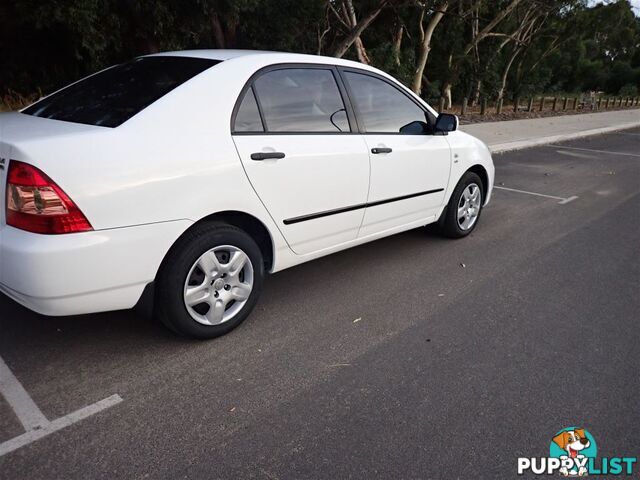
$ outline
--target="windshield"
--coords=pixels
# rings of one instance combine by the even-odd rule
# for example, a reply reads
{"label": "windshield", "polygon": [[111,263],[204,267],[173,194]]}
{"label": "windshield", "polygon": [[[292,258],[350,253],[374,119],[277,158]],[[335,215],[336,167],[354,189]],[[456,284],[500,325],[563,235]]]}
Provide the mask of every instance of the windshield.
{"label": "windshield", "polygon": [[40,117],[105,127],[117,127],[172,90],[220,61],[208,59],[172,56],[156,56],[139,58],[126,63],[114,66],[71,85],[39,101],[25,109],[22,113]]}

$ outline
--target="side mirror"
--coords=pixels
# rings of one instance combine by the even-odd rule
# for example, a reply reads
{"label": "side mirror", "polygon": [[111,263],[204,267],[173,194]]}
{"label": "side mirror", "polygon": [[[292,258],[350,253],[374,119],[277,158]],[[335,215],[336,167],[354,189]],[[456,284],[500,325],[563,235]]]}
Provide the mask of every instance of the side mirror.
{"label": "side mirror", "polygon": [[402,126],[399,130],[399,134],[410,135],[421,135],[429,133],[430,128],[426,122],[420,121],[414,121]]}
{"label": "side mirror", "polygon": [[438,133],[446,135],[449,131],[450,132],[457,130],[458,126],[458,119],[456,115],[444,113],[442,113],[437,117],[434,129]]}

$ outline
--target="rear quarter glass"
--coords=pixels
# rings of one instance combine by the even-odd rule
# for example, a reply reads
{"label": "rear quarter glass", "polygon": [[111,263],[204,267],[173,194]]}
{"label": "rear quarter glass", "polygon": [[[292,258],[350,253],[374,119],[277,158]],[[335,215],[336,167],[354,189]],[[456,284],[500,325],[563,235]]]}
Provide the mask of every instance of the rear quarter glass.
{"label": "rear quarter glass", "polygon": [[105,127],[117,127],[174,89],[205,70],[219,63],[218,60],[200,58],[165,56],[140,57],[129,62],[114,66],[77,82],[39,101],[25,109],[22,113],[39,117]]}

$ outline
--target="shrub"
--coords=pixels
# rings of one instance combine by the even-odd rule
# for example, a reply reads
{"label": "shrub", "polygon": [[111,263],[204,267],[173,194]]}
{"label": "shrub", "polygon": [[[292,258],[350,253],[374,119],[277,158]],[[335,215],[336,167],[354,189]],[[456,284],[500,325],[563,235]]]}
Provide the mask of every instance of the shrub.
{"label": "shrub", "polygon": [[634,97],[638,95],[638,87],[639,86],[629,83],[622,86],[619,91],[619,95],[625,97]]}

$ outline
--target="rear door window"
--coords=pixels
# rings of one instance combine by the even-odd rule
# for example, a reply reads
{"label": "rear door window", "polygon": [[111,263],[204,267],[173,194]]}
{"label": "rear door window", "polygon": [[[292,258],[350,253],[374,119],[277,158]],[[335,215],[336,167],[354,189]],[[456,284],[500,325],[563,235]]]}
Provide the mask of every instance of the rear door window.
{"label": "rear door window", "polygon": [[303,68],[299,69],[293,68],[270,71],[257,78],[253,86],[262,110],[266,132],[292,132],[296,133],[319,132],[333,133],[350,132],[350,126],[342,98],[332,71],[328,69]]}
{"label": "rear door window", "polygon": [[139,58],[129,62],[115,66],[79,81],[39,101],[25,109],[22,113],[40,117],[98,126],[117,127],[169,92],[205,70],[221,62],[217,60],[174,56],[153,56]]}

